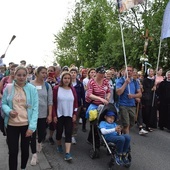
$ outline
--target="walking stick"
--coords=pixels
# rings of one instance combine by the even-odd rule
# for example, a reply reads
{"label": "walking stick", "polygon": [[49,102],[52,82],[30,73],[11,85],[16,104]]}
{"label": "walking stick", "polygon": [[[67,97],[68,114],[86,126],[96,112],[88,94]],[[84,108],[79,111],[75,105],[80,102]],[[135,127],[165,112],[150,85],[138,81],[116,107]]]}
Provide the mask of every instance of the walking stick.
{"label": "walking stick", "polygon": [[138,115],[139,111],[140,102],[137,103],[136,111],[135,122],[137,122]]}

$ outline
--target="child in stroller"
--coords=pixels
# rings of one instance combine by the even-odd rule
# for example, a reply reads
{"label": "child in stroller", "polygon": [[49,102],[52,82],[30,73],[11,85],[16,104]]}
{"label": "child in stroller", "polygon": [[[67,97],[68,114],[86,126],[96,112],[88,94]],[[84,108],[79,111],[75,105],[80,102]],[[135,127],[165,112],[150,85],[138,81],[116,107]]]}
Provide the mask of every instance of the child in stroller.
{"label": "child in stroller", "polygon": [[110,142],[115,143],[117,152],[115,155],[115,160],[118,165],[129,165],[129,161],[127,156],[128,148],[129,150],[130,140],[130,136],[127,134],[121,134],[121,128],[119,124],[118,126],[115,122],[117,116],[116,115],[113,111],[107,111],[106,115],[105,116],[105,121],[101,121],[99,125],[102,135],[103,134],[106,141],[106,142]]}

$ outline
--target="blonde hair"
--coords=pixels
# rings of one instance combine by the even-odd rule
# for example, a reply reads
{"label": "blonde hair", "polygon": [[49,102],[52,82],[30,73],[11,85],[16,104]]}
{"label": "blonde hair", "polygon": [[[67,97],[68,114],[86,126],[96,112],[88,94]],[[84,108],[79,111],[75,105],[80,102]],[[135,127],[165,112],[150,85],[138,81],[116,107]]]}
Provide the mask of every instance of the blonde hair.
{"label": "blonde hair", "polygon": [[18,65],[15,69],[14,74],[15,76],[19,70],[25,70],[27,75],[28,73],[28,71],[26,67],[21,65],[19,67]]}

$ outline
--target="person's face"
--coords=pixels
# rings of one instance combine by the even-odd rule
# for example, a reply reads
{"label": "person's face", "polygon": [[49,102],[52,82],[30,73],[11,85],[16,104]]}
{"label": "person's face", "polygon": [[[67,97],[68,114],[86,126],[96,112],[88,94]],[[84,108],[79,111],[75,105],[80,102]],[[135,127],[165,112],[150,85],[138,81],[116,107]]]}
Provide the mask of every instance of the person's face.
{"label": "person's face", "polygon": [[133,79],[137,79],[138,78],[138,74],[137,71],[133,71]]}
{"label": "person's face", "polygon": [[82,77],[86,77],[87,75],[87,71],[83,71],[82,76]]}
{"label": "person's face", "polygon": [[21,62],[21,65],[24,66],[27,64],[25,62]]}
{"label": "person's face", "polygon": [[109,72],[107,74],[106,72],[106,77],[109,81],[112,77],[112,73],[110,72]]}
{"label": "person's face", "polygon": [[47,70],[46,69],[42,69],[38,74],[37,77],[40,79],[44,80],[47,76]]}
{"label": "person's face", "polygon": [[112,75],[115,75],[115,70],[113,69],[111,69]]}
{"label": "person's face", "polygon": [[109,123],[113,123],[115,119],[115,117],[113,116],[105,116],[105,120]]}
{"label": "person's face", "polygon": [[11,67],[13,68],[10,68],[10,75],[13,76],[14,76],[15,67]]}
{"label": "person's face", "polygon": [[31,67],[27,67],[28,73],[31,74],[32,70],[32,68]]}
{"label": "person's face", "polygon": [[158,72],[157,70],[158,75],[162,75],[163,70],[161,69],[160,68]]}
{"label": "person's face", "polygon": [[95,70],[91,70],[89,74],[90,79],[91,78],[95,77],[96,73],[96,71]]}
{"label": "person's face", "polygon": [[170,73],[168,73],[167,76],[167,80],[170,81]]}
{"label": "person's face", "polygon": [[154,72],[153,69],[150,69],[149,71],[149,75],[150,77],[154,76]]}
{"label": "person's face", "polygon": [[77,72],[76,71],[72,71],[70,72],[72,79],[76,79],[77,77]]}
{"label": "person's face", "polygon": [[18,85],[24,85],[27,79],[27,72],[23,69],[18,70],[15,74],[15,79]]}
{"label": "person's face", "polygon": [[133,71],[132,67],[127,67],[127,73],[129,78],[131,78],[133,75]]}
{"label": "person's face", "polygon": [[96,73],[96,77],[102,79],[105,77],[105,73]]}
{"label": "person's face", "polygon": [[50,66],[47,70],[48,74],[50,72],[54,72],[54,69],[51,67]]}
{"label": "person's face", "polygon": [[71,78],[70,75],[67,74],[63,76],[63,85],[65,86],[69,86],[70,82],[71,82]]}

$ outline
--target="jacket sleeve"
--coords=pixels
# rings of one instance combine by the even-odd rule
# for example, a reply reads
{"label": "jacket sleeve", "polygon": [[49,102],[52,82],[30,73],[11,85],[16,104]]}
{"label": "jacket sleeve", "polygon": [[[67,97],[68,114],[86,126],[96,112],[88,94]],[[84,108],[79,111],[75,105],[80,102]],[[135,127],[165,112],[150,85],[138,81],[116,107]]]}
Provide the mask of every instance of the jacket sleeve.
{"label": "jacket sleeve", "polygon": [[32,98],[32,108],[31,106],[32,112],[31,119],[30,120],[28,129],[33,130],[31,131],[35,131],[37,127],[38,113],[39,102],[38,97],[38,93],[36,88],[33,88],[32,90],[32,94],[30,95],[34,96]]}
{"label": "jacket sleeve", "polygon": [[81,98],[83,103],[83,107],[85,107],[85,92],[84,87],[82,82],[81,85],[82,83],[81,90]]}
{"label": "jacket sleeve", "polygon": [[74,102],[73,107],[74,111],[73,109],[73,116],[74,114],[77,115],[78,106],[78,102],[76,90],[72,87],[71,87],[74,97]]}
{"label": "jacket sleeve", "polygon": [[58,86],[55,86],[53,89],[53,102],[52,115],[53,118],[57,116],[57,111],[56,113],[57,109],[57,96],[58,90]]}
{"label": "jacket sleeve", "polygon": [[9,97],[8,92],[8,88],[5,88],[2,98],[2,109],[6,116],[9,116],[10,111],[12,111],[12,107],[11,109],[8,103],[8,99]]}

